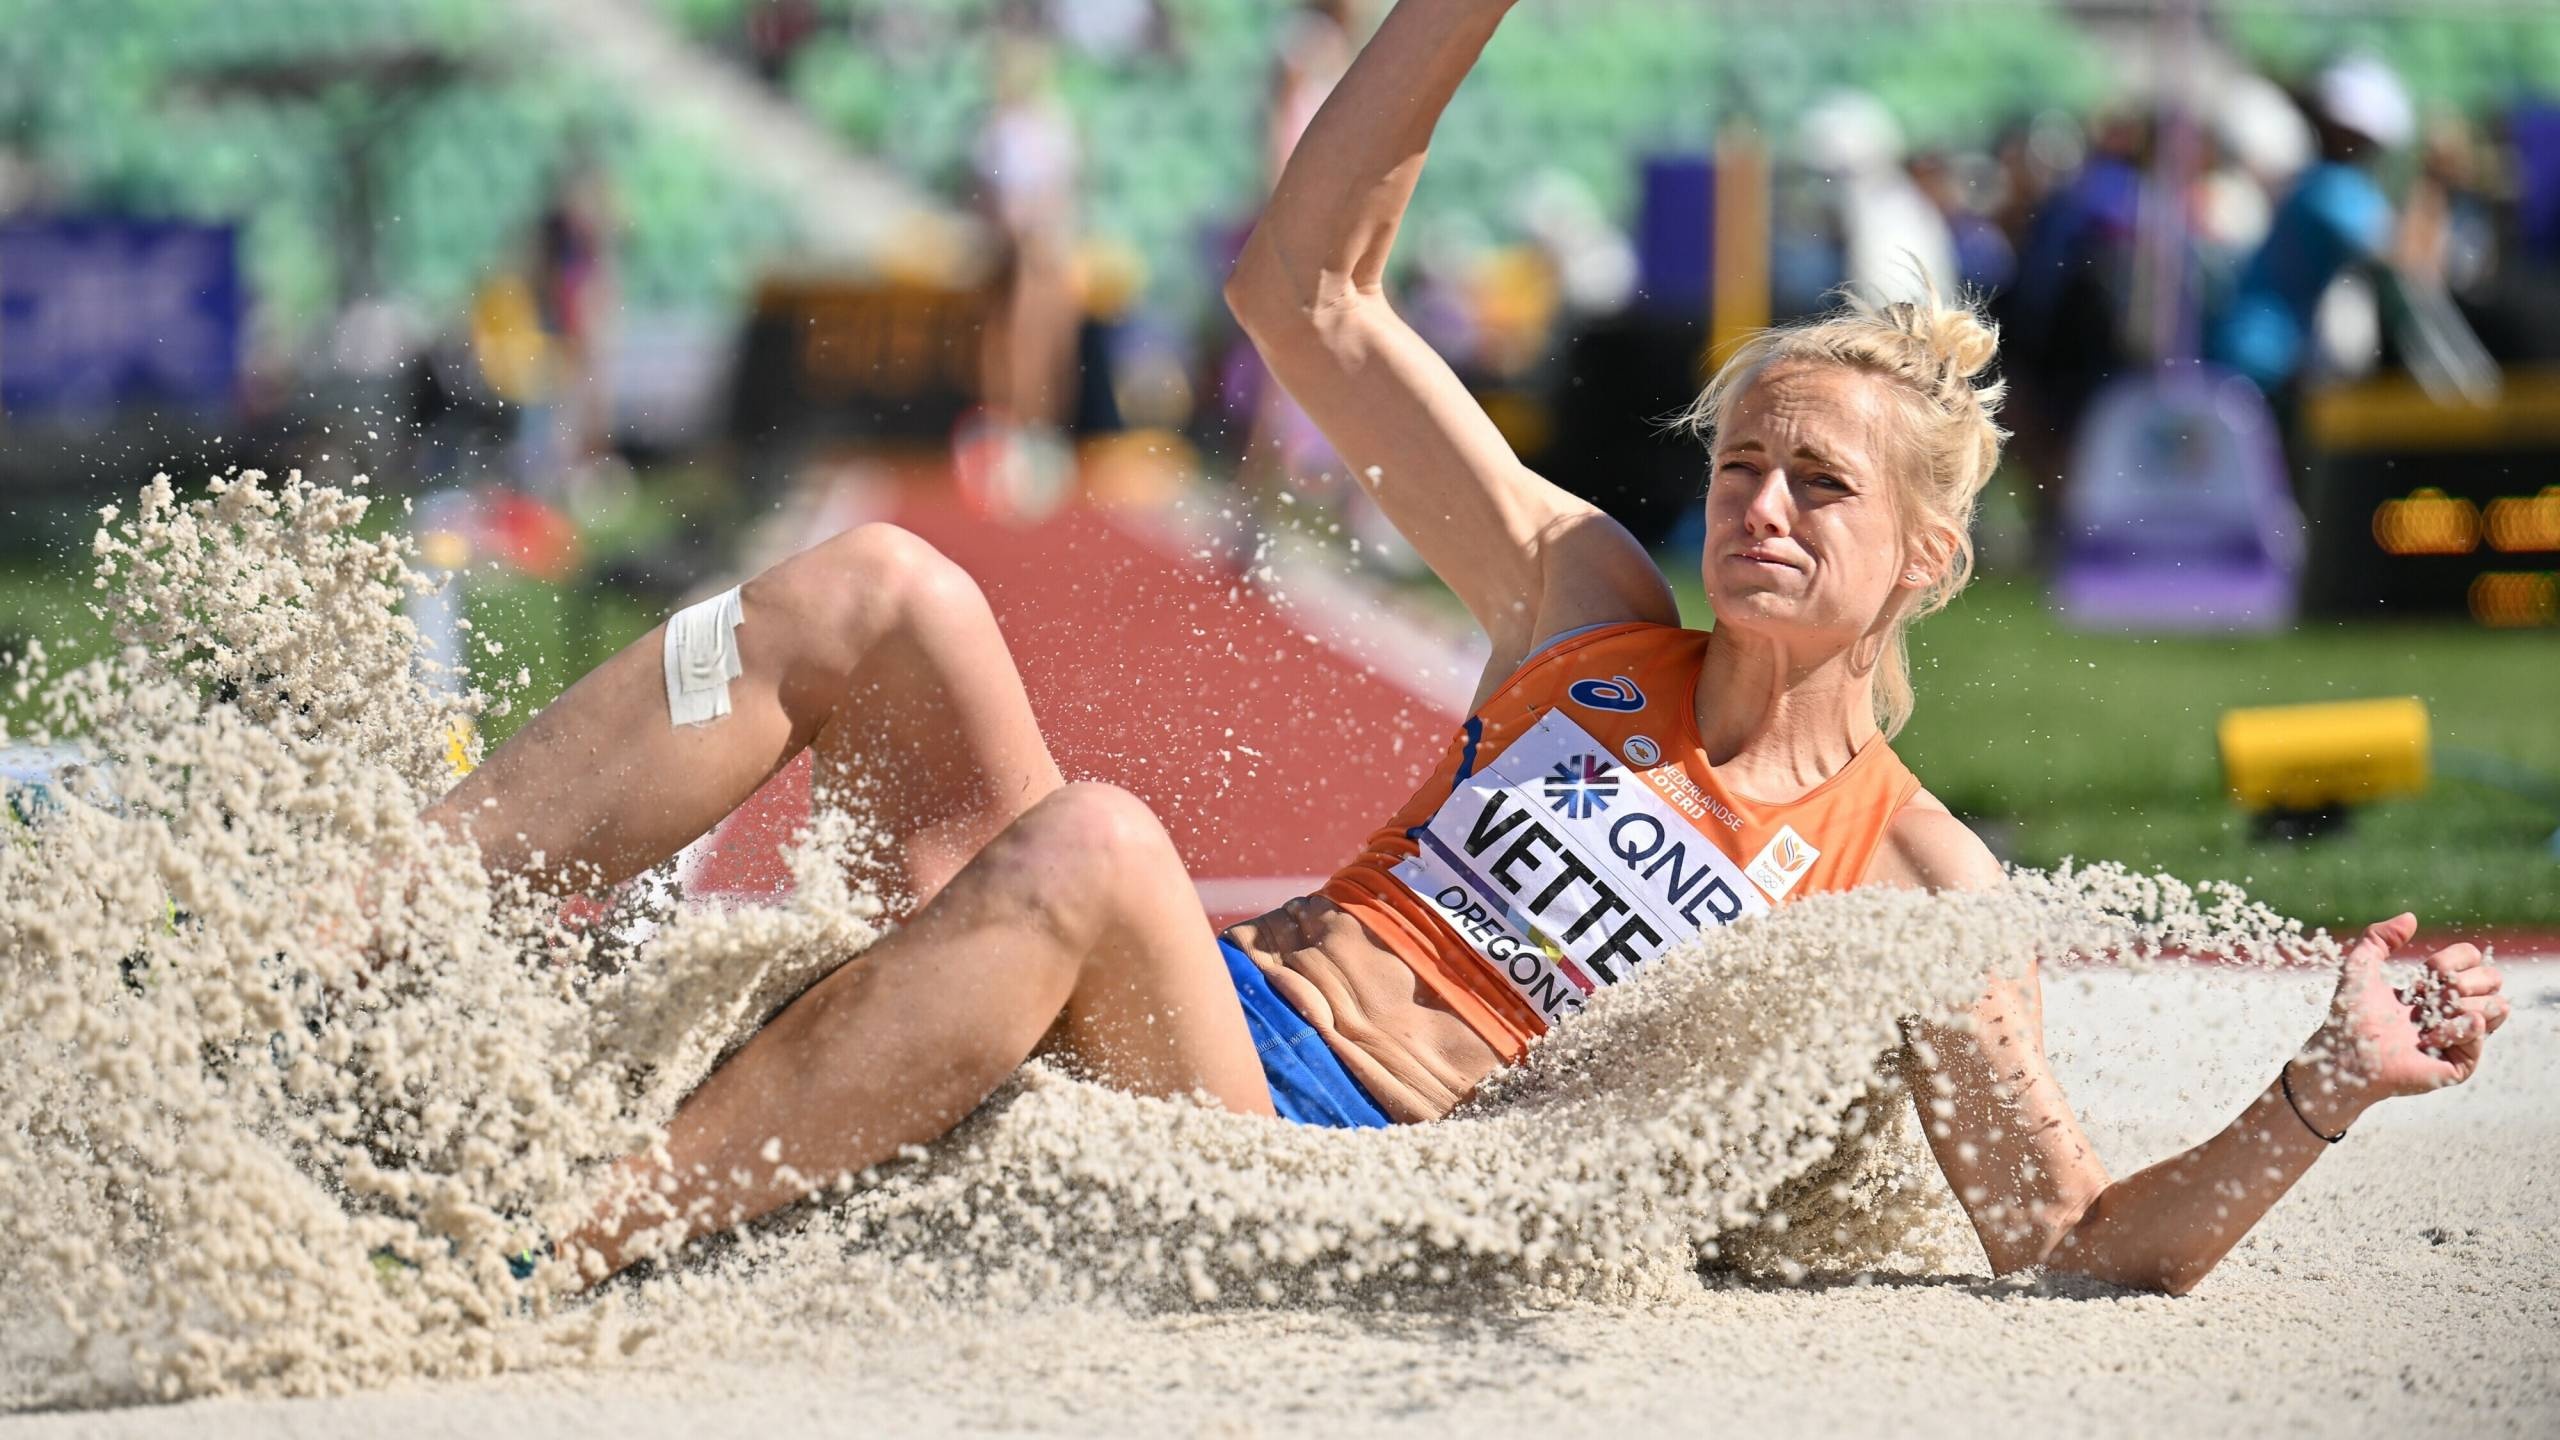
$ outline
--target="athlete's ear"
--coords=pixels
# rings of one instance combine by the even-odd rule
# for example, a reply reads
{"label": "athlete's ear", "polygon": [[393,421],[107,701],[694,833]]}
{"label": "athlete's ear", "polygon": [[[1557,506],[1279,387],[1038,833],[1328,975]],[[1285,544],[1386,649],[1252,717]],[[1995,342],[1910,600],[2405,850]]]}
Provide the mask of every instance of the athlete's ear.
{"label": "athlete's ear", "polygon": [[1897,580],[1901,588],[1919,590],[1934,584],[1943,577],[1954,560],[1958,546],[1956,533],[1944,527],[1931,527],[1914,540],[1905,553],[1903,570]]}

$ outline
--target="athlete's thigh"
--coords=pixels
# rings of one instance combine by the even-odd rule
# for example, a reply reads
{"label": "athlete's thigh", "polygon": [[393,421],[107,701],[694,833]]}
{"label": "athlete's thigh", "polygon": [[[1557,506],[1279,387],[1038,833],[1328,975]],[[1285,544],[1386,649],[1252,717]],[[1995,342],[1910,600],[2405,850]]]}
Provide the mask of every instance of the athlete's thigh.
{"label": "athlete's thigh", "polygon": [[1267,1078],[1216,940],[1194,905],[1192,919],[1178,939],[1158,940],[1145,955],[1121,957],[1099,969],[1068,1005],[1041,1050],[1094,1078],[1131,1093],[1168,1097],[1204,1094],[1225,1108],[1242,1113],[1273,1114]]}
{"label": "athlete's thigh", "polygon": [[1170,839],[1140,801],[1108,787],[1086,785],[1068,792],[1084,813],[1071,818],[1062,838],[1079,848],[1086,868],[1065,867],[1073,885],[1109,887],[1112,922],[1098,939],[1043,1049],[1126,1091],[1167,1096],[1205,1092],[1227,1108],[1247,1113],[1272,1113],[1266,1077],[1216,937]]}
{"label": "athlete's thigh", "polygon": [[928,902],[988,841],[1062,784],[1001,631],[973,584],[952,565],[933,579],[865,658],[814,745],[815,777],[825,797],[866,818],[878,831],[878,846],[856,867],[906,909]]}

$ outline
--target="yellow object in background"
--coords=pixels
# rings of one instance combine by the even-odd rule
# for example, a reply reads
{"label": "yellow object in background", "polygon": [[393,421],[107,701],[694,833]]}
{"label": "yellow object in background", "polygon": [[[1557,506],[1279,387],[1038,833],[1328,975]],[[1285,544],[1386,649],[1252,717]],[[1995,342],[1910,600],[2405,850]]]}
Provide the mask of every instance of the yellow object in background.
{"label": "yellow object in background", "polygon": [[2420,487],[2407,497],[2383,502],[2373,515],[2372,530],[2376,543],[2392,556],[2433,555],[2468,555],[2478,548],[2481,537],[2480,509],[2469,499],[2451,497],[2437,487]]}
{"label": "yellow object in background", "polygon": [[1728,126],[1716,142],[1711,247],[1710,337],[1707,352],[1699,358],[1702,379],[1749,336],[1771,322],[1772,163],[1768,145],[1747,121]]}
{"label": "yellow object in background", "polygon": [[2466,593],[2473,620],[2491,628],[2532,628],[2560,624],[2560,575],[2549,572],[2484,571],[2474,578]]}
{"label": "yellow object in background", "polygon": [[445,756],[456,778],[468,776],[476,767],[475,751],[477,747],[476,729],[467,717],[454,720],[447,730]]}
{"label": "yellow object in background", "polygon": [[532,289],[521,277],[509,275],[493,279],[475,295],[469,323],[473,349],[486,383],[504,399],[518,405],[540,401],[550,380],[551,344],[542,327],[538,305]]}
{"label": "yellow object in background", "polygon": [[2424,703],[2416,697],[2245,709],[2228,712],[2219,720],[2219,742],[2227,787],[2236,801],[2249,810],[2311,812],[2424,791],[2430,776],[2429,718]]}

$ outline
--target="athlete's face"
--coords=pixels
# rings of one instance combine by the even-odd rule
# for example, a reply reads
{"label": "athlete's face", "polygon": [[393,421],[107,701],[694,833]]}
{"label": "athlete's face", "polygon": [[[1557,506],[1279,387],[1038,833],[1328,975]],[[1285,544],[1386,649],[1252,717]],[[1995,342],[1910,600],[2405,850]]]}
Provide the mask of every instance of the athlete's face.
{"label": "athlete's face", "polygon": [[1733,625],[1778,639],[1828,637],[1844,642],[1870,630],[1908,582],[1906,550],[1891,488],[1901,451],[1883,381],[1843,367],[1795,363],[1765,371],[1732,405],[1716,437],[1707,501],[1703,581],[1720,626]]}

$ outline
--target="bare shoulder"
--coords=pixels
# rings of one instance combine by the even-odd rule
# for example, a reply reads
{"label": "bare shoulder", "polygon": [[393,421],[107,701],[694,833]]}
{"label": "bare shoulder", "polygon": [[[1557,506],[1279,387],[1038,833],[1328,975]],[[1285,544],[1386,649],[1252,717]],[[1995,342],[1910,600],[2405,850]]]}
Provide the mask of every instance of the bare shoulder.
{"label": "bare shoulder", "polygon": [[1493,646],[1472,706],[1480,705],[1545,643],[1576,629],[1627,621],[1672,626],[1681,623],[1676,598],[1651,556],[1620,522],[1582,501],[1565,497],[1549,520],[1539,528],[1527,547],[1536,577],[1534,602],[1515,606],[1509,618],[1497,614],[1484,620]]}
{"label": "bare shoulder", "polygon": [[1539,526],[1525,547],[1535,575],[1533,596],[1509,615],[1489,618],[1485,624],[1494,646],[1495,669],[1506,675],[1546,640],[1574,629],[1627,621],[1677,625],[1680,619],[1676,598],[1652,557],[1618,520],[1550,485],[1558,500],[1551,516]]}
{"label": "bare shoulder", "polygon": [[1931,793],[1923,789],[1893,817],[1865,877],[1865,883],[1937,890],[1979,890],[1997,888],[2005,879],[2000,863],[1981,839]]}

